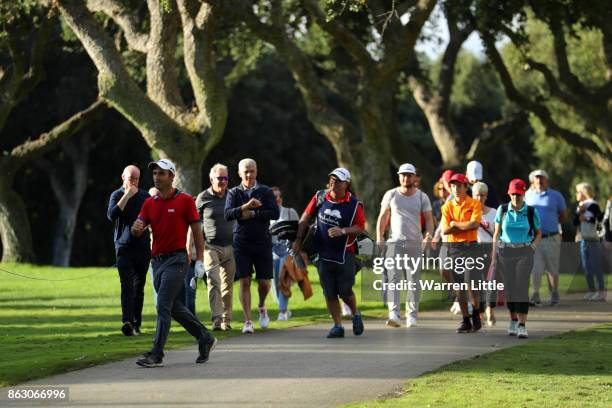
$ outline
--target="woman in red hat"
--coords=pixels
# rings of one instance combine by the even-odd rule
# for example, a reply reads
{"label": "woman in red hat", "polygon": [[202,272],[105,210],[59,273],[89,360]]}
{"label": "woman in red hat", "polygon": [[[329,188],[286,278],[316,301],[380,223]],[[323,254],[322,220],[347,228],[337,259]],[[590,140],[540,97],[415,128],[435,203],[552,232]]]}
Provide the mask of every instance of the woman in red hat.
{"label": "woman in red hat", "polygon": [[520,338],[528,338],[526,323],[529,306],[529,299],[528,295],[530,276],[533,265],[533,257],[535,250],[541,239],[540,220],[538,213],[534,208],[525,204],[524,199],[526,186],[522,179],[514,179],[509,183],[508,194],[510,198],[510,203],[500,205],[497,210],[493,242],[492,263],[502,275],[504,280],[507,307],[509,309],[511,321],[508,330],[508,334]]}

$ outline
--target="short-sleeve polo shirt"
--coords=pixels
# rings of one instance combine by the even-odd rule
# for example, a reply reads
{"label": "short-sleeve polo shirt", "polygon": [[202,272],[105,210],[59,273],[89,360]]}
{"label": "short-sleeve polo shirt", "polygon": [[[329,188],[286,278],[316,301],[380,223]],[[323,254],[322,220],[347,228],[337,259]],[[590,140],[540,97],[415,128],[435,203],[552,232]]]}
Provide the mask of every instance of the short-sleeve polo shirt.
{"label": "short-sleeve polo shirt", "polygon": [[138,218],[142,220],[146,224],[151,226],[153,234],[153,240],[152,255],[155,256],[159,254],[172,252],[186,248],[187,232],[190,225],[195,222],[200,222],[199,214],[196,209],[195,202],[191,196],[182,192],[176,190],[168,199],[163,199],[158,195],[148,198],[144,203]]}
{"label": "short-sleeve polo shirt", "polygon": [[525,195],[525,204],[535,207],[539,215],[542,224],[541,228],[543,234],[558,233],[559,216],[566,208],[566,203],[561,193],[553,189],[548,188],[548,189],[542,192],[538,192],[533,189],[528,190]]}
{"label": "short-sleeve polo shirt", "polygon": [[[507,206],[507,211],[503,221],[502,227],[501,242],[516,244],[525,243],[529,243],[534,239],[529,235],[528,206],[524,203],[520,211],[515,211],[510,203],[500,205],[497,210],[495,220],[496,225],[502,223],[502,207]],[[541,223],[538,211],[534,211],[534,227],[537,232],[541,227]]]}
{"label": "short-sleeve polo shirt", "polygon": [[[464,222],[475,221],[479,223],[481,222],[482,214],[482,206],[480,202],[466,195],[465,199],[458,203],[453,199],[446,202],[442,208],[442,224],[443,228],[448,228],[451,221],[460,222]],[[446,235],[447,239],[447,242],[477,242],[477,229],[472,229],[474,230],[456,232],[452,234]]]}

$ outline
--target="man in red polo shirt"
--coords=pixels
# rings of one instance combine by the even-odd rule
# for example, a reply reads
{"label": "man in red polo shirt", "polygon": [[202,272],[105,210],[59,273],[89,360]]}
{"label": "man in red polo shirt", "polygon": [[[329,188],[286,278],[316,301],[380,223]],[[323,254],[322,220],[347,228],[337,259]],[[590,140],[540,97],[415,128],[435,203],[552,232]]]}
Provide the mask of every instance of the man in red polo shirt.
{"label": "man in red polo shirt", "polygon": [[329,311],[335,324],[328,334],[328,338],[344,338],[344,329],[341,322],[340,298],[349,306],[353,315],[353,333],[358,336],[363,333],[364,328],[361,316],[357,309],[356,300],[352,287],[355,282],[355,257],[357,245],[356,237],[364,232],[365,226],[365,218],[362,203],[349,191],[351,176],[346,168],[337,168],[329,174],[329,190],[316,193],[304,211],[300,220],[297,235],[293,245],[293,252],[297,254],[301,249],[301,242],[313,218],[316,217],[316,228],[314,236],[314,245],[319,257],[317,264],[320,280]]}
{"label": "man in red polo shirt", "polygon": [[160,193],[146,200],[137,219],[132,226],[131,231],[133,235],[140,236],[149,224],[153,234],[152,263],[154,278],[154,286],[158,294],[157,301],[157,309],[158,313],[155,339],[151,350],[138,360],[137,364],[144,367],[162,367],[163,351],[170,330],[171,318],[175,319],[193,336],[199,341],[199,355],[195,363],[205,363],[217,341],[201,322],[190,312],[179,295],[183,286],[189,262],[187,258],[186,245],[187,231],[190,226],[196,246],[197,259],[195,269],[196,276],[202,277],[204,273],[203,260],[204,243],[199,216],[192,197],[172,187],[176,171],[174,164],[165,158],[149,164],[148,168],[153,171],[153,182]]}

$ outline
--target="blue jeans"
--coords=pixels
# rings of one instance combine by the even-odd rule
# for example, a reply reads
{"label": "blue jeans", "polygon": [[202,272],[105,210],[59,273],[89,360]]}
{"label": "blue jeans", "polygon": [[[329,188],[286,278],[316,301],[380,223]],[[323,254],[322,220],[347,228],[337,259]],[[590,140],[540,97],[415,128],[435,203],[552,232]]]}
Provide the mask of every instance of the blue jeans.
{"label": "blue jeans", "polygon": [[181,292],[184,288],[185,277],[188,269],[187,257],[187,253],[178,253],[163,259],[153,259],[154,286],[158,294],[157,305],[157,322],[156,333],[153,346],[151,353],[157,356],[163,357],[163,351],[170,329],[172,317],[187,330],[186,331],[198,340],[198,343],[204,343],[207,338],[207,330],[203,324],[190,312],[184,304],[181,296]]}
{"label": "blue jeans", "polygon": [[604,273],[602,265],[602,257],[601,242],[593,241],[586,241],[582,240],[580,243],[580,251],[582,267],[584,271],[588,287],[591,292],[595,291],[595,286],[594,277],[596,277],[598,282],[598,291],[604,291]]}
{"label": "blue jeans", "polygon": [[285,296],[281,291],[279,281],[281,268],[284,263],[286,258],[288,254],[288,249],[285,245],[281,244],[275,244],[273,247],[273,277],[274,289],[277,296],[279,307],[279,311],[286,311],[288,307],[288,300]]}

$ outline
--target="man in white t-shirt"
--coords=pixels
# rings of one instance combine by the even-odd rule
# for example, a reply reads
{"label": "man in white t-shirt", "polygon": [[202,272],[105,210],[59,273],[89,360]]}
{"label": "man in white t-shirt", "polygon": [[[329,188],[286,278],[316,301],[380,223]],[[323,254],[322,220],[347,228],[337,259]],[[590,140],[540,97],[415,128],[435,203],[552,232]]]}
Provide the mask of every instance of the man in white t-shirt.
{"label": "man in white t-shirt", "polygon": [[[400,186],[386,192],[381,203],[381,209],[377,223],[377,243],[383,247],[385,240],[385,232],[390,225],[389,237],[386,244],[386,256],[395,258],[399,254],[416,260],[422,256],[424,248],[431,240],[433,233],[433,226],[432,207],[428,196],[415,186],[416,170],[412,164],[406,163],[401,165],[397,173],[399,180]],[[418,304],[420,297],[419,277],[421,267],[411,268],[412,262],[408,262],[408,268],[404,268],[403,260],[402,264],[388,270],[388,283],[393,284],[405,280],[413,283],[414,290],[407,290],[406,315],[407,327],[415,326],[417,322]],[[400,327],[400,299],[401,291],[391,290],[386,293],[389,312],[388,327]],[[421,217],[425,220],[426,234],[423,238],[422,230]]]}

